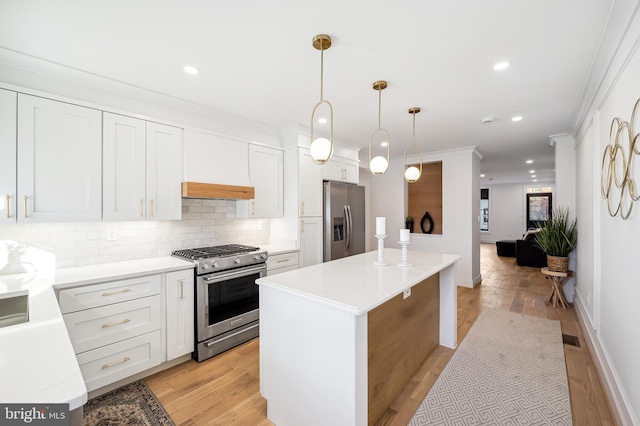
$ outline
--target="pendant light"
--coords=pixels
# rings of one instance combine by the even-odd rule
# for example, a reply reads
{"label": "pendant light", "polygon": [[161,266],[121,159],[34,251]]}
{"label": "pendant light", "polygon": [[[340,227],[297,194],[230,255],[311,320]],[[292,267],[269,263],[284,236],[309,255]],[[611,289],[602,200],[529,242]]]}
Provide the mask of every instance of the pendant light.
{"label": "pendant light", "polygon": [[[404,166],[405,170],[404,175],[405,180],[410,183],[415,183],[420,177],[422,172],[422,168],[423,152],[421,148],[415,144],[415,115],[420,112],[420,107],[413,107],[408,110],[409,113],[413,115],[413,126],[412,145],[405,149],[404,154]],[[420,161],[419,168],[414,165],[407,167],[407,160],[406,162],[407,152],[412,148],[416,148],[420,153]]]}
{"label": "pendant light", "polygon": [[[373,89],[377,91],[379,100],[378,105],[378,129],[371,134],[369,144],[369,166],[371,174],[378,176],[383,174],[387,171],[389,163],[390,145],[390,133],[385,129],[381,128],[381,93],[387,86],[387,82],[384,80],[373,82]],[[372,158],[372,146],[374,135],[379,132],[384,132],[387,136],[387,151],[386,158],[379,155]]]}
{"label": "pendant light", "polygon": [[[323,99],[323,52],[331,47],[331,37],[325,34],[319,34],[314,37],[312,43],[314,48],[321,51],[320,93],[320,100],[315,106],[311,117],[310,136],[310,153],[313,160],[316,164],[323,164],[327,162],[333,153],[333,109],[331,103]],[[330,128],[330,135],[328,139],[322,137],[314,139],[314,121],[316,111],[321,104],[327,104],[330,112],[329,124]]]}

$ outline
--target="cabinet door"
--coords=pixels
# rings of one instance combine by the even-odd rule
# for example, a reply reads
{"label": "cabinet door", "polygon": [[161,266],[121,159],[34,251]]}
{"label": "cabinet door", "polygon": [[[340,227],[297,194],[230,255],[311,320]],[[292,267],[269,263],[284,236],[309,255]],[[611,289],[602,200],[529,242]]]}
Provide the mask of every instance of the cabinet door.
{"label": "cabinet door", "polygon": [[299,216],[303,217],[322,216],[322,166],[316,164],[313,160],[308,149],[300,149],[299,156]]}
{"label": "cabinet door", "polygon": [[181,205],[182,199],[181,192],[182,170],[182,129],[157,123],[147,122],[146,131],[146,216],[147,220],[181,220]]}
{"label": "cabinet door", "polygon": [[16,219],[16,130],[17,104],[17,93],[2,89],[0,89],[0,195],[2,198],[0,206],[0,223],[14,223]]}
{"label": "cabinet door", "polygon": [[300,219],[300,239],[299,262],[299,267],[301,268],[321,263],[323,259],[322,240],[323,222],[322,217],[309,217]]}
{"label": "cabinet door", "polygon": [[167,273],[167,328],[166,332],[167,340],[167,361],[186,354],[191,353],[194,349],[194,273],[192,269]]}
{"label": "cabinet door", "polygon": [[145,121],[120,115],[104,112],[103,117],[103,220],[127,221],[144,220],[145,216]]}
{"label": "cabinet door", "polygon": [[102,132],[101,127],[101,111],[23,94],[18,94],[18,222],[89,221],[99,221],[101,217],[102,186],[101,181],[102,172],[101,149]]}
{"label": "cabinet door", "polygon": [[345,160],[343,163],[344,176],[344,180],[347,182],[357,184],[359,183],[359,164],[357,161],[349,160]]}
{"label": "cabinet door", "polygon": [[340,181],[344,180],[344,171],[342,161],[333,157],[322,166],[322,178],[325,180],[329,180]]}
{"label": "cabinet door", "polygon": [[251,209],[252,217],[283,217],[283,153],[281,150],[250,144],[249,149],[250,181],[255,190],[255,209]]}

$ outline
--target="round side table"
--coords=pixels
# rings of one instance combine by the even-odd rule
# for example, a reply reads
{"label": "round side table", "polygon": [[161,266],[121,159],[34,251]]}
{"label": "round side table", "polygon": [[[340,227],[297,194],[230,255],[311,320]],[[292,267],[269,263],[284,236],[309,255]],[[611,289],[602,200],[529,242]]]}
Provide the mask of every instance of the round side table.
{"label": "round side table", "polygon": [[541,271],[552,283],[551,293],[544,303],[552,303],[554,309],[559,303],[562,308],[568,307],[568,303],[563,295],[562,286],[567,279],[573,275],[573,271],[562,272],[550,271],[547,266],[541,269]]}

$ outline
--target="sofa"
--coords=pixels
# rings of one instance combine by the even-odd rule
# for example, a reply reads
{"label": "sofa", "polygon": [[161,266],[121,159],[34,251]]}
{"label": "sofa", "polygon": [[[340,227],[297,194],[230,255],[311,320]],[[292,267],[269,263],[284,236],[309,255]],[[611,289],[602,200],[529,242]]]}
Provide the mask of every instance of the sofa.
{"label": "sofa", "polygon": [[547,266],[546,254],[537,245],[535,241],[535,234],[539,230],[529,230],[524,234],[522,239],[516,240],[504,240],[496,242],[497,252],[498,256],[515,257],[517,265],[522,266],[526,266],[540,268]]}

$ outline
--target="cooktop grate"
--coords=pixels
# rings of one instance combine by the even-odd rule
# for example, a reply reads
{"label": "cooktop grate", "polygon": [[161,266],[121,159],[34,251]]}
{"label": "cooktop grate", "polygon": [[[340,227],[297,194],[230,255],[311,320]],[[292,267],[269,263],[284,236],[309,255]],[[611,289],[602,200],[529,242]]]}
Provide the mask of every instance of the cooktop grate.
{"label": "cooktop grate", "polygon": [[172,255],[192,260],[220,257],[255,251],[259,250],[259,247],[250,246],[235,244],[225,245],[178,250],[172,252]]}

